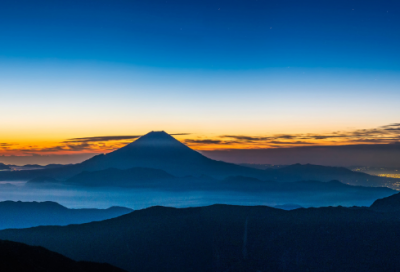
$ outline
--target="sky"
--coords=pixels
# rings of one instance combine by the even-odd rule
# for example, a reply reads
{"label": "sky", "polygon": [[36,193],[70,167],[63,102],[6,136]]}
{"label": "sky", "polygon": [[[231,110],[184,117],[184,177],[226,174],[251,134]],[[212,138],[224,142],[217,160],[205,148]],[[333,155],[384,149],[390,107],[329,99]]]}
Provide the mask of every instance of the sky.
{"label": "sky", "polygon": [[109,152],[153,130],[164,130],[194,149],[215,155],[229,150],[227,160],[238,162],[244,157],[240,150],[268,150],[254,162],[270,162],[269,151],[283,148],[293,150],[318,146],[364,145],[367,149],[373,145],[396,145],[400,139],[400,34],[400,1],[313,0],[271,1],[251,0],[209,1],[205,0],[181,1],[89,0],[73,1],[15,1],[0,2],[0,162],[20,164],[27,163],[62,163],[77,162],[95,154]]}

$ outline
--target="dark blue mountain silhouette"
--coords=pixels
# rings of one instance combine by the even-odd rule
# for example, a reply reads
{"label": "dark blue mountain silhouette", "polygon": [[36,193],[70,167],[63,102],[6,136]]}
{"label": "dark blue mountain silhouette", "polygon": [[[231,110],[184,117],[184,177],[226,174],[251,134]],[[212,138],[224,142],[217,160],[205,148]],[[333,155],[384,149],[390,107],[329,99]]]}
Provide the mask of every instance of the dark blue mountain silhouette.
{"label": "dark blue mountain silhouette", "polygon": [[60,180],[65,180],[74,176],[84,171],[96,171],[105,170],[110,168],[121,169],[128,169],[136,167],[145,168],[150,168],[162,170],[174,176],[181,177],[189,175],[198,177],[205,175],[209,176],[213,178],[222,179],[231,176],[243,176],[272,181],[290,181],[313,180],[325,181],[336,180],[353,185],[376,186],[385,186],[396,182],[396,179],[383,178],[353,171],[340,167],[332,167],[313,165],[303,165],[297,164],[277,169],[271,169],[261,170],[210,159],[195,151],[178,141],[166,133],[162,131],[160,132],[151,132],[143,136],[122,148],[107,154],[98,155],[79,164],[63,166],[41,170],[11,171],[0,172],[0,180],[30,180],[34,178],[54,178]]}
{"label": "dark blue mountain silhouette", "polygon": [[158,132],[151,132],[122,148],[108,154],[103,155],[99,155],[82,163],[82,166],[86,169],[105,169],[110,167],[124,169],[135,167],[143,167],[159,169],[163,170],[173,175],[177,176],[194,175],[198,176],[203,175],[209,175],[215,177],[222,177],[241,174],[245,175],[262,177],[264,173],[261,170],[249,168],[210,159],[191,149],[163,131]]}
{"label": "dark blue mountain silhouette", "polygon": [[50,272],[121,272],[126,271],[104,263],[80,262],[74,261],[60,254],[48,250],[42,247],[30,246],[20,243],[0,240],[0,271],[5,272],[21,272],[25,271]]}
{"label": "dark blue mountain silhouette", "polygon": [[42,225],[64,225],[85,223],[95,221],[99,221],[112,218],[126,214],[132,211],[131,209],[122,207],[113,207],[106,209],[69,209],[57,203],[48,201],[46,202],[23,202],[5,201],[0,203],[0,229],[13,228],[25,228]]}
{"label": "dark blue mountain silhouette", "polygon": [[61,227],[41,227],[19,230],[0,230],[0,239],[7,239],[32,245],[40,245],[73,259],[100,262],[106,262],[130,271],[235,271],[277,271],[281,272],[314,271],[399,271],[400,265],[398,254],[400,247],[400,236],[396,234],[400,225],[399,212],[386,213],[376,212],[368,208],[355,207],[351,208],[335,207],[300,209],[289,211],[262,206],[247,207],[243,206],[213,205],[214,206],[181,209],[162,207],[154,207],[138,211],[116,218],[99,222]]}
{"label": "dark blue mountain silhouette", "polygon": [[0,170],[10,170],[11,168],[9,166],[2,163],[0,163]]}
{"label": "dark blue mountain silhouette", "polygon": [[84,171],[93,171],[104,170],[109,168],[126,169],[137,167],[153,168],[163,170],[173,175],[180,176],[193,175],[197,176],[204,175],[209,175],[215,177],[224,177],[232,175],[242,175],[256,177],[264,177],[264,172],[260,170],[214,160],[208,158],[186,146],[165,132],[151,132],[122,148],[107,154],[98,155],[79,164],[71,165],[50,169],[11,172],[7,174],[0,173],[0,180],[29,180],[33,178],[45,176],[60,179],[66,179],[71,177]]}
{"label": "dark blue mountain silhouette", "polygon": [[400,193],[398,193],[391,196],[385,197],[387,198],[378,199],[372,204],[370,208],[375,211],[386,212],[399,212],[400,210]]}

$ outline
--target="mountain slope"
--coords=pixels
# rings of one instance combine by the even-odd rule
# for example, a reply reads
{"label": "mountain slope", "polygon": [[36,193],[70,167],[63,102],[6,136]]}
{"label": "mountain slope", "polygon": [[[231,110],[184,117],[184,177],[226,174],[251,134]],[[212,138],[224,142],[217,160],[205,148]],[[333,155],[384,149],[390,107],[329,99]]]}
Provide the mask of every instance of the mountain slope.
{"label": "mountain slope", "polygon": [[8,241],[4,241],[0,240],[0,271],[5,272],[37,271],[40,272],[115,272],[121,272],[125,271],[107,264],[86,262],[77,262],[72,260],[57,253],[53,252],[41,247],[34,247],[19,243]]}
{"label": "mountain slope", "polygon": [[[314,180],[325,181],[336,180],[353,185],[394,187],[395,179],[372,176],[364,173],[354,172],[345,168],[337,167],[330,167],[314,165],[303,165],[297,164],[277,169],[271,169],[261,170],[213,160],[208,158],[184,145],[165,132],[150,132],[124,147],[107,154],[98,155],[88,160],[78,164],[40,170],[12,171],[0,171],[0,180],[30,180],[34,178],[43,179],[44,177],[49,178],[54,178],[62,181],[70,178],[84,171],[99,171],[111,168],[119,169],[142,168],[150,168],[162,170],[172,175],[179,177],[188,176],[199,176],[206,175],[214,178],[221,179],[231,176],[244,176],[256,178],[263,180],[288,182],[306,180]],[[109,184],[112,185],[111,179]]]}
{"label": "mountain slope", "polygon": [[99,221],[116,217],[126,214],[132,211],[131,209],[120,207],[113,207],[106,209],[69,209],[55,202],[21,202],[5,201],[0,203],[0,229],[13,228],[25,228],[43,225],[64,225],[85,223],[95,221]]}
{"label": "mountain slope", "polygon": [[338,180],[342,182],[354,185],[373,186],[387,186],[387,183],[391,182],[395,182],[395,179],[391,179],[374,176],[360,172],[355,172],[343,167],[336,167],[316,165],[307,164],[303,165],[299,164],[295,164],[277,169],[267,169],[265,170],[270,179],[288,182],[303,180],[314,180],[325,181]]}
{"label": "mountain slope", "polygon": [[170,174],[177,176],[196,175],[194,176],[207,175],[219,178],[231,175],[242,175],[262,178],[264,174],[263,170],[254,169],[210,159],[184,145],[165,132],[150,132],[124,147],[109,153],[96,156],[79,164],[65,166],[52,169],[17,171],[6,173],[0,173],[0,180],[28,180],[39,177],[48,177],[60,179],[66,179],[85,171],[95,171],[104,170],[109,168],[126,169],[135,167],[152,168],[163,170]]}
{"label": "mountain slope", "polygon": [[384,212],[396,212],[400,211],[400,193],[398,193],[391,196],[388,196],[388,197],[376,200],[371,206],[370,208],[375,211]]}
{"label": "mountain slope", "polygon": [[238,175],[238,174],[258,177],[262,177],[264,173],[261,170],[244,167],[233,164],[212,160],[193,150],[181,143],[165,132],[151,132],[141,137],[132,143],[122,148],[108,154],[97,156],[82,163],[86,169],[99,169],[114,168],[125,169],[135,167],[143,167],[160,169],[177,176],[194,175],[198,176],[203,175],[209,175],[215,177],[225,177],[231,175]]}
{"label": "mountain slope", "polygon": [[259,206],[253,207],[214,205],[208,207],[177,209],[173,208],[157,207],[136,211],[117,218],[99,222],[61,227],[42,227],[20,230],[8,230],[0,231],[0,239],[8,239],[46,247],[76,260],[105,261],[129,271],[258,271],[398,271],[400,267],[400,259],[396,257],[400,249],[400,236],[394,235],[400,227],[400,217],[374,212],[366,208],[335,208],[299,209],[288,211]]}
{"label": "mountain slope", "polygon": [[2,163],[0,163],[0,170],[10,170],[11,168],[9,166]]}
{"label": "mountain slope", "polygon": [[325,182],[306,180],[294,182],[286,182],[266,181],[255,178],[240,176],[231,176],[221,180],[214,179],[206,176],[198,177],[175,177],[161,170],[146,168],[134,168],[123,170],[111,168],[109,169],[90,172],[83,172],[65,181],[65,184],[94,187],[105,186],[109,187],[142,188],[169,191],[186,191],[209,192],[234,192],[252,194],[263,194],[265,198],[272,202],[281,203],[285,201],[300,203],[307,206],[312,205],[322,206],[339,204],[347,206],[351,203],[359,205],[369,205],[378,198],[387,197],[397,192],[385,187],[373,187],[353,186],[342,183],[338,181],[331,181]]}

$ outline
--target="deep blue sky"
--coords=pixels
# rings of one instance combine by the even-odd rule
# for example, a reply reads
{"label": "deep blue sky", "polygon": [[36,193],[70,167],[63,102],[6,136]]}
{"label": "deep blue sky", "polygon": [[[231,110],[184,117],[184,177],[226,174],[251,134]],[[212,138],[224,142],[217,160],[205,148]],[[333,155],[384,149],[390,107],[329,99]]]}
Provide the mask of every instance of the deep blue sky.
{"label": "deep blue sky", "polygon": [[0,58],[82,60],[112,62],[154,67],[216,69],[253,69],[275,67],[323,67],[396,70],[400,70],[400,2],[396,0],[390,1],[320,0],[316,1],[284,0],[264,1],[260,0],[222,1],[193,0],[177,1],[94,0],[42,1],[0,1]]}
{"label": "deep blue sky", "polygon": [[[257,0],[226,1],[188,0],[183,1],[123,0],[13,1],[0,1],[0,117],[0,155],[48,154],[49,150],[56,150],[66,139],[95,136],[142,135],[152,130],[164,130],[169,133],[190,133],[191,140],[218,139],[222,135],[261,137],[278,134],[328,134],[333,132],[375,128],[400,122],[400,1],[316,0],[311,1],[293,0]],[[257,142],[252,148],[265,148],[269,143]],[[81,152],[95,152],[90,148]],[[214,149],[208,145],[200,148]]]}

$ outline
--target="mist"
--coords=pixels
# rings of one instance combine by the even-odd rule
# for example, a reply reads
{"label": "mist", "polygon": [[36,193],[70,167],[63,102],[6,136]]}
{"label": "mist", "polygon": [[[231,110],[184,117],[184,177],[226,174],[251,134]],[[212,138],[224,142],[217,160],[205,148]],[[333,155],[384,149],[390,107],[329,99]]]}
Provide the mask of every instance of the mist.
{"label": "mist", "polygon": [[108,208],[114,206],[120,206],[135,209],[141,209],[153,206],[186,207],[206,206],[214,204],[251,205],[259,205],[272,206],[290,204],[295,204],[305,207],[340,206],[370,206],[376,199],[388,196],[397,192],[386,188],[379,190],[370,190],[365,187],[356,187],[351,191],[325,190],[318,191],[314,190],[310,191],[287,190],[283,191],[250,191],[242,192],[234,190],[223,190],[193,189],[183,190],[171,188],[158,189],[152,188],[83,187],[62,185],[40,186],[25,186],[24,182],[11,182],[1,182],[0,201],[10,200],[15,201],[53,201],[69,208]]}

